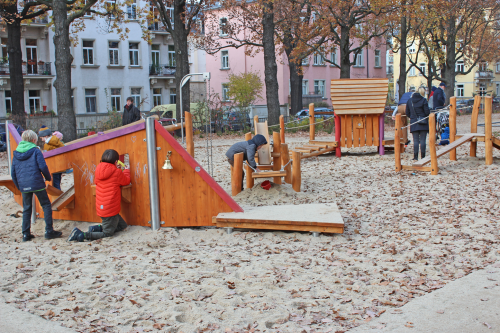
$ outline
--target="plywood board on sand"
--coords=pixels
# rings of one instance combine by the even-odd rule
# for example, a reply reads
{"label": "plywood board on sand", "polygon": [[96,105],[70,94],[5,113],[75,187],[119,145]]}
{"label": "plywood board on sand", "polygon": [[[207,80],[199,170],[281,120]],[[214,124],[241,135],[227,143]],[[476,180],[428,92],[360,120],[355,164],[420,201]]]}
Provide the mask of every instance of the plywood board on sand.
{"label": "plywood board on sand", "polygon": [[213,221],[218,227],[233,228],[256,229],[286,230],[315,232],[334,233],[343,233],[344,227],[344,222],[336,203],[327,203],[325,204],[312,204],[290,205],[268,206],[250,208],[241,213],[221,213],[216,216]]}

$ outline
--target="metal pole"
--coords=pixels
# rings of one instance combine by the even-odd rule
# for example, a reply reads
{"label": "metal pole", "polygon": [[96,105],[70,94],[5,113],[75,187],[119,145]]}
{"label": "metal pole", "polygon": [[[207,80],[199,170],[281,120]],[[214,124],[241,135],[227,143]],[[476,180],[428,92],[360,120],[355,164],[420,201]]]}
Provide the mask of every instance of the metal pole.
{"label": "metal pole", "polygon": [[181,79],[180,90],[180,106],[181,132],[181,142],[184,143],[184,139],[183,122],[183,104],[182,96],[183,82],[184,80],[189,74],[185,76],[184,76],[182,80]]}
{"label": "metal pole", "polygon": [[8,168],[9,176],[11,173],[11,163],[12,163],[10,147],[10,140],[9,124],[12,122],[7,120],[6,122],[5,120],[6,138],[7,153],[8,161]]}
{"label": "metal pole", "polygon": [[150,207],[151,221],[151,226],[153,230],[158,230],[160,227],[159,197],[158,181],[157,154],[156,144],[155,129],[155,119],[152,117],[148,117],[146,120],[146,130],[147,152],[149,182]]}

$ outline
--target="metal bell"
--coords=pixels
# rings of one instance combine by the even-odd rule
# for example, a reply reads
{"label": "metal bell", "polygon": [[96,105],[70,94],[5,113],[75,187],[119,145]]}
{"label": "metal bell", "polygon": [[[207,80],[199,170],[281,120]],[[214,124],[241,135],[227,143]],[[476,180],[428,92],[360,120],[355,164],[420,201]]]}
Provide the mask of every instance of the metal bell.
{"label": "metal bell", "polygon": [[168,153],[166,157],[166,159],[162,168],[162,169],[167,170],[172,170],[173,168],[171,164],[171,163],[170,159],[169,159],[172,153],[171,151],[168,151]]}

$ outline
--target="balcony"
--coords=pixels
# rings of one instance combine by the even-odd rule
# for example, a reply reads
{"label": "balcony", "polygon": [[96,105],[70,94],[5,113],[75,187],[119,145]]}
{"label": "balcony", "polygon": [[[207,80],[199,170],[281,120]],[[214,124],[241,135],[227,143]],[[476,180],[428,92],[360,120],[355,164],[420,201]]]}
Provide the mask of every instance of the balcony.
{"label": "balcony", "polygon": [[175,66],[165,65],[158,64],[158,65],[154,64],[150,66],[149,70],[149,74],[150,76],[163,77],[171,77],[175,76],[176,68]]}
{"label": "balcony", "polygon": [[[22,64],[22,74],[29,76],[35,75],[40,76],[45,75],[49,76],[52,75],[51,70],[51,62],[31,62]],[[9,64],[0,64],[0,76],[9,76],[10,74]]]}
{"label": "balcony", "polygon": [[[155,22],[149,21],[148,24],[148,30],[156,32],[167,32],[166,26],[163,24],[164,23],[159,21]],[[171,20],[172,27],[172,29],[174,24]]]}
{"label": "balcony", "polygon": [[493,71],[489,70],[479,70],[475,72],[475,79],[478,80],[491,80],[494,78],[494,74]]}

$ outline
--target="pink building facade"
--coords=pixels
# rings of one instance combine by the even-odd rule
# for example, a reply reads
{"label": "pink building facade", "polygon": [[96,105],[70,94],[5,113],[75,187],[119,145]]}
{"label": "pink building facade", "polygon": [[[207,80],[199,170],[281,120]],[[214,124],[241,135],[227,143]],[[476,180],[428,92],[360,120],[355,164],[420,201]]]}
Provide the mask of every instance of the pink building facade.
{"label": "pink building facade", "polygon": [[[237,49],[233,48],[224,49],[213,55],[206,54],[206,68],[211,74],[211,91],[220,95],[223,100],[228,100],[226,85],[230,73],[237,74],[250,71],[258,73],[264,84],[264,58],[262,50],[253,57],[245,54],[245,46]],[[329,93],[331,79],[340,79],[340,69],[324,61],[320,55],[311,55],[303,64],[304,73],[302,91],[304,96],[310,94],[321,95],[324,102],[331,106]],[[369,44],[357,58],[356,66],[351,66],[351,78],[386,78],[386,46],[382,39]],[[286,54],[277,54],[278,69],[279,97],[280,105],[289,104],[290,90],[290,74]],[[265,84],[260,98],[256,101],[255,105],[265,105]],[[329,59],[338,63],[340,54],[328,54]]]}

